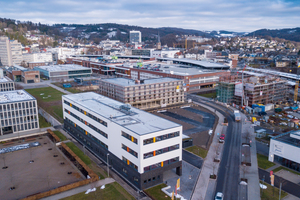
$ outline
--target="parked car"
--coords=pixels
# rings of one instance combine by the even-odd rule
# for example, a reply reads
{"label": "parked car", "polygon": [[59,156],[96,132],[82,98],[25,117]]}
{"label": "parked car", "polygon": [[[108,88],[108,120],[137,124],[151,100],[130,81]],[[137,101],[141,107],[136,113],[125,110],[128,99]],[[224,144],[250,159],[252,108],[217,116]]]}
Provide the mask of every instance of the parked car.
{"label": "parked car", "polygon": [[219,137],[219,142],[222,143],[224,142],[225,138],[225,134],[221,134],[220,139]]}
{"label": "parked car", "polygon": [[223,200],[224,195],[222,194],[224,193],[218,192],[217,193],[215,197],[215,200]]}
{"label": "parked car", "polygon": [[258,115],[261,116],[267,115],[267,113],[265,112],[258,112]]}

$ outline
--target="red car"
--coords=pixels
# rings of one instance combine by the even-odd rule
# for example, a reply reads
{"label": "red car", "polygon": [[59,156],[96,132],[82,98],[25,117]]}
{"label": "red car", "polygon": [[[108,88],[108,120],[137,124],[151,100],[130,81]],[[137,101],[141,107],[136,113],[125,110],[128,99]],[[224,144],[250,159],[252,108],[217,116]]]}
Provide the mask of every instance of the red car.
{"label": "red car", "polygon": [[219,142],[222,143],[224,142],[225,138],[225,134],[221,134],[220,139],[219,137]]}

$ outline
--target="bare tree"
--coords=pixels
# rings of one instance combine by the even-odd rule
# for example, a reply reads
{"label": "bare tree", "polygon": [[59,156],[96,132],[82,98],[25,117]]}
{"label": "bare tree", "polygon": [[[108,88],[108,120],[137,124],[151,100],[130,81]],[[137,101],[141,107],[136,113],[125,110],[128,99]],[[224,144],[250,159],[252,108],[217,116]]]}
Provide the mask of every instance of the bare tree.
{"label": "bare tree", "polygon": [[246,178],[245,174],[248,172],[248,168],[247,168],[246,164],[242,164],[244,165],[241,165],[242,173],[243,171],[243,179],[247,179]]}
{"label": "bare tree", "polygon": [[248,129],[244,135],[244,139],[245,138],[247,144],[249,144],[250,143],[251,135],[250,131]]}

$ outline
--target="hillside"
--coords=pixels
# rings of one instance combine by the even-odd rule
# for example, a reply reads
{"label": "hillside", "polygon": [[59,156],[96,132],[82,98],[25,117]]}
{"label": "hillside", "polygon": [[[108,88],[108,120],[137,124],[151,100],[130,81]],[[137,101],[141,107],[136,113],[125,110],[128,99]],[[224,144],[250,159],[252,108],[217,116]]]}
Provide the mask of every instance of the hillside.
{"label": "hillside", "polygon": [[296,41],[296,42],[300,42],[300,28],[298,27],[299,28],[281,29],[272,29],[274,30],[266,29],[261,29],[248,34],[245,36],[257,36],[266,37],[279,38],[287,40]]}

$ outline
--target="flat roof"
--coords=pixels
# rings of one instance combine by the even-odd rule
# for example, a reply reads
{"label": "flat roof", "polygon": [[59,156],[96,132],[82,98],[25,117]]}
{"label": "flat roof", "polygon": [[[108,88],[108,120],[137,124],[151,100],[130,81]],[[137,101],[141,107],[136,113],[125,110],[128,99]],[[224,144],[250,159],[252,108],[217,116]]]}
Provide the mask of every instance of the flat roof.
{"label": "flat roof", "polygon": [[2,77],[4,78],[0,78],[0,82],[2,83],[7,82],[14,82],[8,77]]}
{"label": "flat roof", "polygon": [[214,68],[223,69],[229,69],[230,67],[226,65],[221,64],[212,62],[203,61],[188,59],[184,58],[180,59],[174,58],[157,58],[157,60],[164,60],[169,61],[178,62],[190,65],[198,66],[204,68],[209,68],[216,69]]}
{"label": "flat roof", "polygon": [[13,91],[6,91],[0,92],[0,103],[4,103],[15,102],[31,100],[35,100],[36,99],[24,90],[15,90]]}
{"label": "flat roof", "polygon": [[124,78],[116,78],[102,79],[102,81],[108,82],[114,84],[124,86],[124,87],[129,86],[136,85],[136,86],[140,85],[153,84],[158,83],[162,83],[174,81],[182,81],[182,79],[179,79],[166,77],[164,78],[160,78],[146,79],[145,78],[144,83],[139,83],[138,85],[135,81],[135,80]]}
{"label": "flat roof", "polygon": [[[92,92],[85,92],[87,93],[82,93],[67,95],[63,95],[63,97],[70,100],[91,111],[131,131],[139,135],[143,135],[147,134],[177,127],[181,127],[181,125],[157,116],[142,110],[132,107],[128,104],[125,104],[96,93]],[[121,106],[125,107],[130,108],[127,112],[126,109],[121,109]]]}
{"label": "flat roof", "polygon": [[150,70],[162,73],[178,75],[183,76],[195,75],[202,74],[207,74],[212,73],[221,72],[221,70],[211,69],[201,69],[193,66],[189,66],[174,64],[156,63],[148,63],[154,66],[161,64],[159,68],[151,67],[147,68],[148,64],[146,62],[145,65],[142,67],[136,69]]}
{"label": "flat roof", "polygon": [[38,68],[51,72],[60,71],[64,71],[81,70],[87,70],[87,69],[91,70],[91,68],[84,67],[80,65],[71,64],[68,64],[64,65],[54,65],[42,66],[38,66],[34,68]]}
{"label": "flat roof", "polygon": [[285,143],[291,145],[296,146],[300,148],[300,140],[295,138],[296,137],[291,137],[291,133],[292,135],[299,134],[299,131],[289,131],[289,132],[281,134],[277,136],[271,138],[271,139]]}

